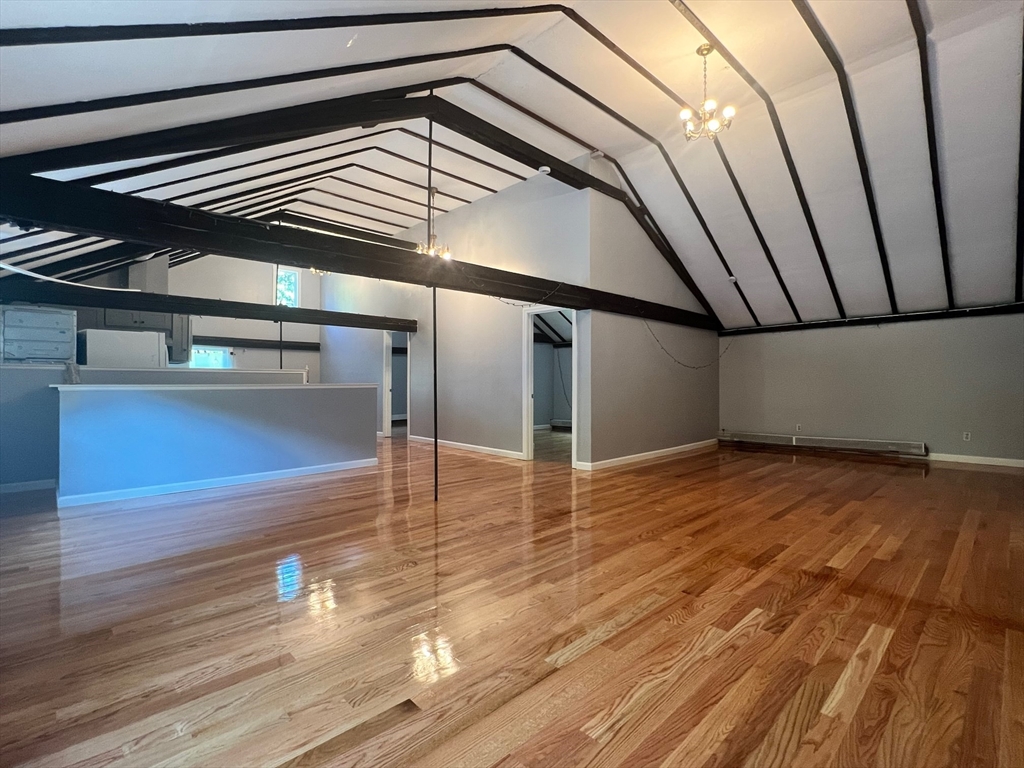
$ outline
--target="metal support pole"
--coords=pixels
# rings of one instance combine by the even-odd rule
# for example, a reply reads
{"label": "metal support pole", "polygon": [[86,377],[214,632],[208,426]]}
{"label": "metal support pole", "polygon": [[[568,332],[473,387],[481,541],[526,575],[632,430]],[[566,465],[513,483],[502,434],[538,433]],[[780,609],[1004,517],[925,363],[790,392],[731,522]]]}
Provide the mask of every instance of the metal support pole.
{"label": "metal support pole", "polygon": [[439,483],[438,462],[438,410],[437,387],[437,288],[432,287],[432,310],[433,316],[432,329],[433,351],[433,419],[434,473],[434,501],[438,502],[438,487]]}
{"label": "metal support pole", "polygon": [[283,322],[278,320],[279,330],[279,369],[283,371]]}

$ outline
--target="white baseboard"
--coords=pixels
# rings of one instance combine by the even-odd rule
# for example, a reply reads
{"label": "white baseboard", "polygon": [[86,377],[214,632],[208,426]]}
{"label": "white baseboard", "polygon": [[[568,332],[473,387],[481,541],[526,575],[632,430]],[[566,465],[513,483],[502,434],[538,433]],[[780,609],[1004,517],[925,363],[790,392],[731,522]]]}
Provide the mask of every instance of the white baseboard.
{"label": "white baseboard", "polygon": [[552,428],[550,424],[544,425],[534,425],[534,431],[550,431]]}
{"label": "white baseboard", "polygon": [[58,508],[174,493],[238,485],[256,482],[297,477],[377,465],[378,459],[373,458],[291,469],[256,473],[227,477],[100,492],[71,495],[61,495],[58,488],[57,503]]}
{"label": "white baseboard", "polygon": [[54,489],[57,482],[53,479],[5,483],[0,483],[0,494],[16,493],[21,492]]}
{"label": "white baseboard", "polygon": [[1020,468],[1024,468],[1024,460],[1018,459],[964,455],[930,453],[927,457],[929,461],[985,465]]}
{"label": "white baseboard", "polygon": [[[452,448],[501,457],[521,460],[525,458],[521,451],[512,451],[482,446],[461,443],[439,439],[437,444]],[[433,438],[411,435],[406,439],[413,441],[427,443],[433,443]]]}
{"label": "white baseboard", "polygon": [[577,469],[590,471],[655,460],[677,454],[703,452],[716,449],[719,441],[715,438],[689,444],[638,454],[594,462],[577,462]]}

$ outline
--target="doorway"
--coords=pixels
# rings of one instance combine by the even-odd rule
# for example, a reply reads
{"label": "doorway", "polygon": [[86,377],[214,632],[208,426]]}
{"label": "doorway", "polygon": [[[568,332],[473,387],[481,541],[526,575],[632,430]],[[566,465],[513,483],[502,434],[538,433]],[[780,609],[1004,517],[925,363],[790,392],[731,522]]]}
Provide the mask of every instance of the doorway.
{"label": "doorway", "polygon": [[383,396],[382,411],[382,431],[384,437],[407,437],[410,402],[410,379],[408,345],[410,336],[404,332],[384,332],[384,351],[382,392]]}
{"label": "doorway", "polygon": [[576,336],[576,311],[553,307],[539,306],[524,309],[524,354],[523,377],[524,404],[523,435],[523,459],[567,463],[576,469],[577,441],[574,416],[577,388],[578,352],[573,342]]}

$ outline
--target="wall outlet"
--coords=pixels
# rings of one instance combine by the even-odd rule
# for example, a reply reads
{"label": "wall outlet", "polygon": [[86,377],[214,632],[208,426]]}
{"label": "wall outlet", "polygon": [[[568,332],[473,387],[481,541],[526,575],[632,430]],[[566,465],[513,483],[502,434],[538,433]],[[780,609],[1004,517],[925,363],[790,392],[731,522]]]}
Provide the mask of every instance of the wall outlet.
{"label": "wall outlet", "polygon": [[802,426],[801,424],[797,424],[796,426],[796,430],[797,432],[801,432],[802,430]]}
{"label": "wall outlet", "polygon": [[963,441],[968,442],[971,440],[971,432],[967,431],[964,431],[962,437],[963,437]]}

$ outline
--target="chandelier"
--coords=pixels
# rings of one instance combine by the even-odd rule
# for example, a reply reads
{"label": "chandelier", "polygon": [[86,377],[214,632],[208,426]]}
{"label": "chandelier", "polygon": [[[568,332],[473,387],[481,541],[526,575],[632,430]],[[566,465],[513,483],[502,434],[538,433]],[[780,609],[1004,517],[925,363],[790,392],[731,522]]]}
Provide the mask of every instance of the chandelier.
{"label": "chandelier", "polygon": [[[437,190],[434,186],[429,188],[429,197],[427,227],[428,234],[427,241],[418,243],[416,250],[417,253],[431,256],[436,256],[446,260],[451,260],[452,254],[447,245],[438,245],[436,233],[434,230],[434,200]],[[428,165],[428,174],[431,168]]]}
{"label": "chandelier", "polygon": [[433,147],[433,118],[428,120],[428,133],[427,144],[428,152],[427,175],[428,200],[427,211],[427,241],[418,243],[416,252],[421,254],[438,257],[447,260],[452,260],[452,253],[447,245],[438,245],[434,222],[435,197],[438,189],[432,185],[433,169],[432,165]]}
{"label": "chandelier", "polygon": [[699,111],[696,116],[690,107],[682,108],[679,115],[686,128],[686,137],[688,141],[696,140],[703,136],[713,141],[722,130],[729,128],[736,113],[736,109],[730,105],[722,108],[721,117],[717,116],[718,103],[713,99],[708,98],[707,91],[707,57],[714,49],[711,44],[706,43],[697,48],[696,53],[703,58],[703,97]]}
{"label": "chandelier", "polygon": [[330,274],[329,270],[325,270],[313,267],[310,267],[309,270],[312,274],[319,276],[324,276]]}

